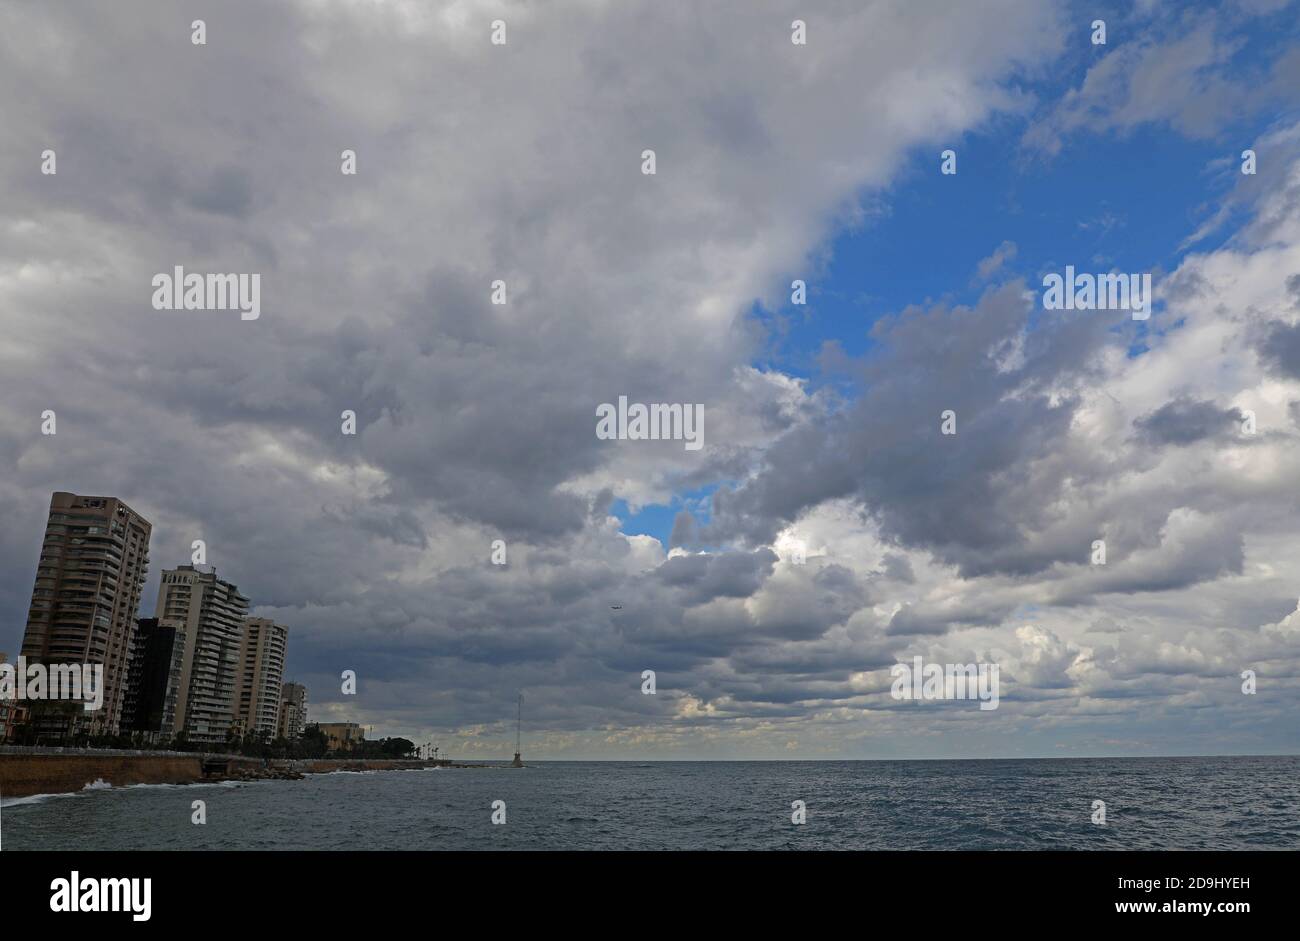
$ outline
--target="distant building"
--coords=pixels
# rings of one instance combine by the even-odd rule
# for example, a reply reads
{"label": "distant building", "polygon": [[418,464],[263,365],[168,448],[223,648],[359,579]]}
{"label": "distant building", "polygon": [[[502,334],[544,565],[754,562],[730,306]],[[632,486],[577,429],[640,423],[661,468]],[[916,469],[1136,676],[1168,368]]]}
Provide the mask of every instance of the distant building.
{"label": "distant building", "polygon": [[215,570],[205,566],[182,565],[163,572],[155,613],[158,621],[184,627],[184,641],[174,714],[173,733],[183,732],[190,741],[204,743],[224,743],[235,719],[235,690],[249,602],[234,585],[217,577]]}
{"label": "distant building", "polygon": [[21,651],[28,663],[103,665],[103,707],[86,712],[81,704],[36,702],[31,705],[32,721],[38,734],[60,737],[85,730],[93,734],[114,734],[119,730],[140,596],[147,574],[151,524],[117,498],[58,492],[52,494]]}
{"label": "distant building", "polygon": [[234,699],[234,727],[241,735],[251,732],[274,738],[278,727],[287,644],[288,628],[264,618],[248,618],[244,621]]}
{"label": "distant building", "polygon": [[307,713],[307,692],[305,686],[298,683],[288,682],[283,684],[277,726],[277,738],[298,739],[306,725]]}
{"label": "distant building", "polygon": [[320,730],[327,738],[328,746],[331,750],[348,750],[364,739],[364,730],[361,725],[353,723],[320,723],[318,726]]}
{"label": "distant building", "polygon": [[182,622],[162,622],[155,618],[138,620],[134,647],[128,676],[127,691],[121,727],[122,731],[148,733],[151,739],[171,737],[176,727],[176,706],[182,673],[186,628]]}
{"label": "distant building", "polygon": [[[15,723],[13,713],[17,701],[0,697],[0,744],[6,742]],[[6,654],[0,651],[0,663],[6,663]]]}
{"label": "distant building", "polygon": [[[27,709],[20,700],[0,698],[0,744],[4,744],[10,740],[18,726],[25,724],[27,717]],[[0,663],[7,663],[7,654],[0,652]]]}

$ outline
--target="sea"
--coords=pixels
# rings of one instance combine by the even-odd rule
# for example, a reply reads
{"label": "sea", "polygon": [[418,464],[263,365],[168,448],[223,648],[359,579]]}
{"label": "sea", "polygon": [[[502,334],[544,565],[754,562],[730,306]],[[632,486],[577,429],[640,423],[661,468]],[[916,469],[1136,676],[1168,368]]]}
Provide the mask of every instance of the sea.
{"label": "sea", "polygon": [[[5,799],[0,810],[0,846],[4,850],[1164,850],[1300,849],[1300,757],[1231,757],[874,761],[534,762],[522,769],[500,767],[317,774],[299,780],[180,785],[93,786],[74,794]],[[196,824],[194,802],[202,800],[206,823]],[[1104,823],[1098,822],[1098,801],[1104,802]]]}

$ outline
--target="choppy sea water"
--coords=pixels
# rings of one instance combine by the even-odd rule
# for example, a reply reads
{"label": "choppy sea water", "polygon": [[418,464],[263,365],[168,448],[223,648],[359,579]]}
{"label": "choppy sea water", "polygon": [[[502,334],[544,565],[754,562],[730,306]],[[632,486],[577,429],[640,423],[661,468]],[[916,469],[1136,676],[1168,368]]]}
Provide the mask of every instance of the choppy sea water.
{"label": "choppy sea water", "polygon": [[[91,789],[72,795],[4,800],[3,850],[275,849],[448,850],[780,850],[1300,849],[1300,757],[1217,758],[755,762],[541,762],[524,768],[450,769],[309,775],[305,780]],[[207,825],[191,823],[193,800],[206,801]],[[792,801],[806,802],[806,824],[792,824]],[[1106,803],[1106,826],[1092,824],[1094,799]],[[506,802],[506,824],[492,824],[493,801]]]}

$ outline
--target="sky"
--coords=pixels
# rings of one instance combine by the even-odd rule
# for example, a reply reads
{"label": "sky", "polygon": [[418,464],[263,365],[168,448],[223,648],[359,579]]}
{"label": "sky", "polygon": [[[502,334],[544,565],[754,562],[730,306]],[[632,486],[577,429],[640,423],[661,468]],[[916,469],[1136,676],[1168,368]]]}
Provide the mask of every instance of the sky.
{"label": "sky", "polygon": [[[4,4],[0,22],[0,651],[19,649],[51,492],[118,496],[154,524],[143,616],[152,616],[161,569],[186,563],[200,538],[217,573],[291,631],[287,678],[307,684],[312,721],[353,721],[470,759],[511,757],[516,695],[524,694],[524,757],[536,759],[830,759],[1297,753],[1300,740],[1300,5],[1284,0],[922,3],[380,0]],[[1066,270],[1151,274],[1154,311],[1044,309],[1043,277]],[[179,265],[192,272],[259,274],[261,312],[155,309],[152,278]],[[704,445],[598,437],[597,408],[620,400],[701,406]],[[997,663],[1000,704],[894,698],[891,665]]]}

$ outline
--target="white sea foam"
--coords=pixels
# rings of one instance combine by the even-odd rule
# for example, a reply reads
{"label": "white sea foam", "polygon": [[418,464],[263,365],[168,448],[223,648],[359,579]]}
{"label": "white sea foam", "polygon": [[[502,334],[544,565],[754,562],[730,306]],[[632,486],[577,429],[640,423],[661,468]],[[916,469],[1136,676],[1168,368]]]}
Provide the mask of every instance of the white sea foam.
{"label": "white sea foam", "polygon": [[249,782],[230,780],[197,782],[188,784],[180,783],[143,783],[115,786],[99,777],[95,782],[84,785],[80,791],[47,793],[0,799],[0,808],[6,808],[41,803],[52,798],[62,798],[82,796],[99,791],[136,789],[223,788],[236,787]]}
{"label": "white sea foam", "polygon": [[43,803],[49,799],[55,798],[72,797],[77,795],[74,793],[53,793],[51,794],[40,794],[0,799],[0,808],[6,808]]}

